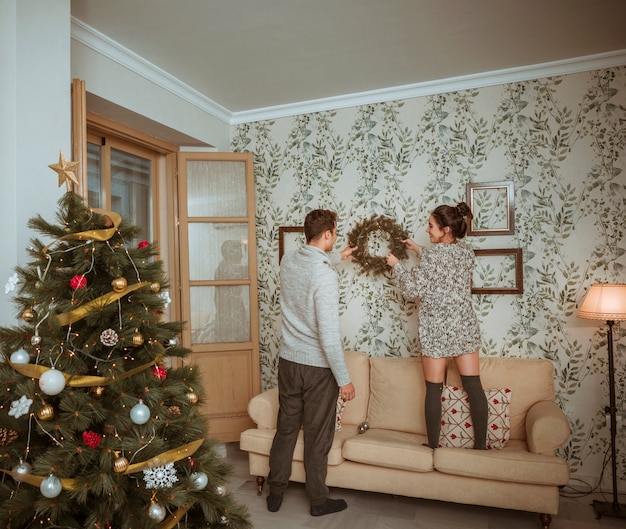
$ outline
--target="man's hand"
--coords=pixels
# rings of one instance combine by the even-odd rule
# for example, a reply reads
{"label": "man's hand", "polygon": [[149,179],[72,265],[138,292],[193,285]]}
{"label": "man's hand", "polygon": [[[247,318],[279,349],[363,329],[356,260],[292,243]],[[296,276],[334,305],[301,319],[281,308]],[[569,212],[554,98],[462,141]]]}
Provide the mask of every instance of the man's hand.
{"label": "man's hand", "polygon": [[352,254],[356,248],[357,247],[352,247],[348,246],[341,251],[340,254],[342,260],[350,259],[352,258]]}
{"label": "man's hand", "polygon": [[343,400],[345,401],[349,401],[355,398],[355,389],[352,383],[350,383],[346,385],[339,388],[340,390],[340,394]]}

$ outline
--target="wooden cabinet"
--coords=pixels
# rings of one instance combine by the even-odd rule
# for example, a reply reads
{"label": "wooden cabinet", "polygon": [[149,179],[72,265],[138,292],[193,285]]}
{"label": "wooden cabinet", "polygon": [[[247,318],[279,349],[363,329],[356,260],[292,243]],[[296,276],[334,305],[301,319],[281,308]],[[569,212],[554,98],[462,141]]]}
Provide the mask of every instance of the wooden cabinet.
{"label": "wooden cabinet", "polygon": [[201,370],[206,395],[202,409],[209,419],[210,436],[225,442],[238,440],[240,432],[252,426],[246,410],[249,399],[260,391],[257,284],[253,159],[251,153],[178,153],[178,228],[180,260],[180,293],[182,317],[187,323],[182,337],[184,345],[192,350],[189,360]]}

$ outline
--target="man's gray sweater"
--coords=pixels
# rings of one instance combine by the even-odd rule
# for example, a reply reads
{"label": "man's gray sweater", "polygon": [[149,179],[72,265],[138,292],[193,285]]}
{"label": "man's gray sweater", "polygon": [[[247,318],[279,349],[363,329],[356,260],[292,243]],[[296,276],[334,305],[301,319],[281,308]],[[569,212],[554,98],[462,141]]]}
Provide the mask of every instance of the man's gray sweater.
{"label": "man's gray sweater", "polygon": [[282,336],[280,348],[280,357],[299,364],[319,367],[330,368],[340,388],[350,382],[350,376],[345,363],[339,325],[339,296],[337,275],[332,267],[340,261],[338,252],[327,254],[317,247],[306,245],[282,257],[280,269],[280,281],[281,285],[280,300],[282,315]]}

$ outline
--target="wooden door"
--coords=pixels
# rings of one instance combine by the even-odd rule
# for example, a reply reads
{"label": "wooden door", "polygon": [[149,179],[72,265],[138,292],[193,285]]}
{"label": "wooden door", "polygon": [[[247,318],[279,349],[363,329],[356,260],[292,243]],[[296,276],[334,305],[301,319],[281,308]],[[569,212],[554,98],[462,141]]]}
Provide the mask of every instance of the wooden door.
{"label": "wooden door", "polygon": [[184,345],[192,349],[190,361],[201,369],[205,392],[203,410],[209,419],[210,436],[224,442],[237,441],[241,432],[253,425],[247,414],[247,405],[251,397],[260,392],[257,284],[253,158],[251,153],[179,153],[178,166],[179,237],[182,317],[187,323],[182,337]]}

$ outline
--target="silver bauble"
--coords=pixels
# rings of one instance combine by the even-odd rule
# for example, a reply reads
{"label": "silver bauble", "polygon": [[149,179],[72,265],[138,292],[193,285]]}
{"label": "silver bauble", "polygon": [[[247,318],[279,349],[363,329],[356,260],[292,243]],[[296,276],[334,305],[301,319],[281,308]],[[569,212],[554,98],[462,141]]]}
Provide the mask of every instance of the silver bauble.
{"label": "silver bauble", "polygon": [[152,502],[149,507],[148,512],[148,516],[152,519],[158,522],[162,521],[166,517],[166,512],[165,508],[156,502]]}
{"label": "silver bauble", "polygon": [[62,487],[61,481],[55,476],[51,474],[41,482],[40,486],[40,490],[43,496],[47,498],[55,498],[61,493]]}
{"label": "silver bauble", "polygon": [[193,472],[190,476],[193,488],[196,490],[202,490],[207,486],[208,482],[208,477],[205,473],[201,472]]}
{"label": "silver bauble", "polygon": [[30,464],[20,459],[20,462],[11,469],[13,473],[18,475],[13,477],[17,481],[22,481],[21,477],[32,473],[32,468]]}
{"label": "silver bauble", "polygon": [[215,487],[215,492],[220,496],[225,496],[227,491],[226,487],[223,486],[223,485],[219,485]]}
{"label": "silver bauble", "polygon": [[133,423],[140,425],[145,424],[150,418],[150,409],[141,401],[130,409],[130,417]]}
{"label": "silver bauble", "polygon": [[65,377],[61,371],[54,368],[52,368],[42,373],[39,379],[39,387],[46,395],[56,395],[62,392],[65,387],[66,383]]}
{"label": "silver bauble", "polygon": [[13,364],[28,364],[30,360],[30,355],[25,349],[21,348],[12,353],[10,357],[10,362]]}

